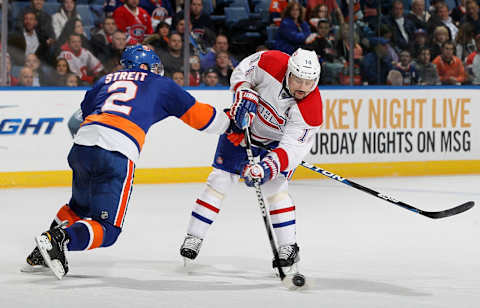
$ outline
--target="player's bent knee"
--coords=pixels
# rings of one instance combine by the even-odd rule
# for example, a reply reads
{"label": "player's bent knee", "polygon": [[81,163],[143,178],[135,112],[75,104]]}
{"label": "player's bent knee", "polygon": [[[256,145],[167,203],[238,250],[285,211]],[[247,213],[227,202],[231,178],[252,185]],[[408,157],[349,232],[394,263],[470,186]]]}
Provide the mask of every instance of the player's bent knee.
{"label": "player's bent knee", "polygon": [[122,230],[122,229],[113,225],[108,223],[103,223],[105,224],[102,224],[104,228],[104,239],[102,244],[101,247],[108,247],[113,245],[116,241]]}

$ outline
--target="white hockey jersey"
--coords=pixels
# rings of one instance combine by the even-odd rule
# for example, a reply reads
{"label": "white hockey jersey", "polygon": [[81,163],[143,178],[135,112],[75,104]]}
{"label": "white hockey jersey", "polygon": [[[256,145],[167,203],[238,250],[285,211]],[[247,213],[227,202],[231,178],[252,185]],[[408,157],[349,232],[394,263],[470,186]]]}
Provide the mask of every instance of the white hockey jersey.
{"label": "white hockey jersey", "polygon": [[68,63],[71,72],[78,76],[81,80],[90,81],[87,72],[90,71],[94,73],[98,73],[103,70],[103,66],[99,60],[88,50],[83,47],[79,53],[74,53],[67,45],[59,55],[58,58],[65,58]]}
{"label": "white hockey jersey", "polygon": [[318,131],[323,121],[322,101],[318,87],[306,97],[298,101],[286,90],[284,82],[288,64],[289,55],[279,51],[271,50],[256,53],[244,59],[233,71],[230,82],[231,90],[235,91],[244,81],[252,85],[252,89],[258,92],[260,96],[257,112],[251,127],[252,139],[263,144],[279,141],[278,147],[273,151],[278,157],[280,164],[280,171],[292,170],[297,167],[300,162],[310,149],[314,141],[313,137]]}

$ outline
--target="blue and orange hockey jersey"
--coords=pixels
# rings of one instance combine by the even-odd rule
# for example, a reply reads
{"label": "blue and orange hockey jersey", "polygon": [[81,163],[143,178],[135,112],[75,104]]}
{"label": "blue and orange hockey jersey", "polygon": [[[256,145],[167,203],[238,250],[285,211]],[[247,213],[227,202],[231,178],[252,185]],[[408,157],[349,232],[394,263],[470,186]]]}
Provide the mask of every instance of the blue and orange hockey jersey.
{"label": "blue and orange hockey jersey", "polygon": [[127,70],[108,74],[96,82],[92,89],[87,92],[81,104],[83,122],[73,141],[77,144],[91,146],[96,145],[111,151],[118,151],[136,163],[145,140],[145,135],[153,124],[171,116],[177,117],[193,128],[210,133],[222,134],[228,128],[229,120],[226,114],[222,111],[217,111],[212,105],[201,103],[171,80],[144,70]]}

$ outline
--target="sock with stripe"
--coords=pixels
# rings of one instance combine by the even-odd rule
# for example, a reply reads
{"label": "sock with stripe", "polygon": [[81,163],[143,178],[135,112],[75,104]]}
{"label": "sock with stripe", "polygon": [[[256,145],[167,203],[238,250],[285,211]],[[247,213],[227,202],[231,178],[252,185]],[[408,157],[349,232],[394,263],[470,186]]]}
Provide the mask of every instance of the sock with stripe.
{"label": "sock with stripe", "polygon": [[287,193],[282,193],[268,198],[269,203],[270,207],[270,217],[273,229],[277,238],[277,242],[279,247],[286,245],[290,245],[296,243],[296,226],[295,207],[293,204],[293,202]]}
{"label": "sock with stripe", "polygon": [[222,195],[214,191],[209,187],[207,186],[196,201],[192,211],[192,215],[187,231],[187,233],[203,239],[206,235],[210,227],[215,220],[218,215],[222,201],[223,197]]}
{"label": "sock with stripe", "polygon": [[78,251],[97,248],[101,246],[103,242],[104,230],[101,224],[96,221],[92,220],[80,220],[75,223],[69,227],[65,229],[70,236],[70,241],[67,246],[69,251]]}

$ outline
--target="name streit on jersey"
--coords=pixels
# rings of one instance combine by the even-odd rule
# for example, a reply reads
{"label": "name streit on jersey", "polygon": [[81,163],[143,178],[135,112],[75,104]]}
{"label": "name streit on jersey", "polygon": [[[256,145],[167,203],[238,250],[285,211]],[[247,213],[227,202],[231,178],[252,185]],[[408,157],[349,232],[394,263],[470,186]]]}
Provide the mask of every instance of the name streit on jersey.
{"label": "name streit on jersey", "polygon": [[145,78],[148,74],[144,72],[137,72],[134,71],[130,72],[117,72],[106,75],[105,79],[105,83],[109,83],[113,81],[121,80],[136,81],[144,81]]}

